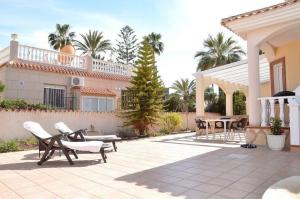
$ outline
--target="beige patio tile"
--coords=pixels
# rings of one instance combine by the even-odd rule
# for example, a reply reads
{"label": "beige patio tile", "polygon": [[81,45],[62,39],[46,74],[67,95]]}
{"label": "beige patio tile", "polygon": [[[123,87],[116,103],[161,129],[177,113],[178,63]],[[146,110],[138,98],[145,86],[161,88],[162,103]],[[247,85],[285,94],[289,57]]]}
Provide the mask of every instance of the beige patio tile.
{"label": "beige patio tile", "polygon": [[40,198],[46,199],[50,199],[57,198],[57,199],[61,198],[56,195],[52,193],[45,191],[40,191],[38,192],[37,192],[29,194],[22,194],[22,198],[27,199],[42,199]]}
{"label": "beige patio tile", "polygon": [[213,195],[208,198],[209,199],[230,199],[230,198],[223,196],[217,195]]}
{"label": "beige patio tile", "polygon": [[261,195],[257,194],[251,194],[247,195],[244,199],[260,199],[263,197]]}
{"label": "beige patio tile", "polygon": [[223,187],[218,185],[206,184],[203,183],[193,188],[194,189],[204,192],[213,194],[221,190]]}
{"label": "beige patio tile", "polygon": [[99,185],[96,186],[92,188],[86,189],[80,189],[84,191],[85,191],[85,192],[95,196],[99,196],[99,197],[108,193],[113,192],[116,190],[114,189],[113,188]]}
{"label": "beige patio tile", "polygon": [[222,171],[204,171],[200,174],[203,175],[211,177],[216,177],[222,174]]}
{"label": "beige patio tile", "polygon": [[230,185],[235,181],[226,179],[218,178],[214,178],[208,181],[207,182],[207,183],[221,186],[225,187]]}
{"label": "beige patio tile", "polygon": [[221,177],[220,178],[229,180],[236,181],[242,178],[243,176],[244,175],[240,175],[235,173],[227,173],[223,174],[217,177]]}
{"label": "beige patio tile", "polygon": [[176,177],[183,178],[187,178],[191,176],[193,176],[193,174],[181,171],[182,172],[175,172],[169,175]]}
{"label": "beige patio tile", "polygon": [[239,180],[238,181],[238,182],[249,183],[247,184],[258,185],[263,184],[263,182],[267,181],[264,179],[249,177],[244,177]]}
{"label": "beige patio tile", "polygon": [[182,193],[188,190],[188,188],[180,186],[174,185],[170,185],[163,187],[160,189],[158,190],[161,192],[167,192],[171,194],[172,195],[177,195]]}
{"label": "beige patio tile", "polygon": [[203,192],[202,192],[195,190],[190,190],[186,192],[185,191],[184,195],[186,199],[204,199],[208,198],[211,194]]}
{"label": "beige patio tile", "polygon": [[2,183],[0,183],[0,193],[6,191],[8,191],[9,190],[8,186]]}
{"label": "beige patio tile", "polygon": [[206,176],[200,174],[196,175],[190,176],[184,179],[192,180],[195,180],[201,182],[206,182],[211,179],[213,179],[213,177]]}
{"label": "beige patio tile", "polygon": [[248,193],[248,192],[243,191],[235,189],[225,188],[227,189],[224,189],[217,193],[217,195],[222,196],[223,196],[234,199],[240,199],[245,197]]}
{"label": "beige patio tile", "polygon": [[22,195],[27,195],[41,192],[46,191],[43,188],[35,186],[28,186],[30,187],[20,188],[16,188],[15,191],[17,194],[24,196]]}
{"label": "beige patio tile", "polygon": [[[7,161],[5,165],[0,165],[0,198],[17,198],[22,195],[26,198],[40,198],[40,192],[47,198],[126,198],[169,199],[208,198],[223,199],[238,198],[255,199],[261,196],[270,184],[287,176],[300,174],[299,162],[294,154],[285,152],[278,153],[259,147],[254,150],[241,149],[238,145],[219,143],[205,143],[205,140],[195,141],[192,134],[180,134],[119,143],[119,151],[108,154],[108,163],[104,164],[97,162],[98,154],[79,154],[79,160],[74,160],[75,166],[70,166],[64,157],[57,157],[41,166],[36,165],[37,158],[35,150],[18,152],[6,154],[0,154],[0,159]],[[29,157],[34,156],[34,159],[24,160],[24,156]],[[280,164],[269,163],[274,161]]]}
{"label": "beige patio tile", "polygon": [[174,183],[176,185],[188,188],[196,187],[195,186],[200,184],[200,183],[199,181],[191,180],[183,179],[185,180],[181,180]]}
{"label": "beige patio tile", "polygon": [[261,185],[259,187],[255,189],[252,193],[260,195],[263,195],[266,190],[267,190],[269,186]]}
{"label": "beige patio tile", "polygon": [[23,198],[21,196],[10,190],[5,190],[7,191],[1,191],[0,194],[0,198],[7,199],[8,199]]}
{"label": "beige patio tile", "polygon": [[182,178],[171,176],[165,176],[167,177],[163,177],[159,179],[160,181],[168,183],[174,183],[178,181],[182,180]]}
{"label": "beige patio tile", "polygon": [[138,197],[128,194],[127,194],[123,192],[117,191],[113,191],[115,192],[112,192],[104,194],[101,196],[99,197],[106,199],[106,198],[121,199],[133,199],[138,198]]}
{"label": "beige patio tile", "polygon": [[242,191],[249,192],[247,193],[251,192],[256,189],[259,185],[255,185],[247,183],[239,182],[235,182],[235,183],[229,186],[229,188],[234,189],[240,190]]}

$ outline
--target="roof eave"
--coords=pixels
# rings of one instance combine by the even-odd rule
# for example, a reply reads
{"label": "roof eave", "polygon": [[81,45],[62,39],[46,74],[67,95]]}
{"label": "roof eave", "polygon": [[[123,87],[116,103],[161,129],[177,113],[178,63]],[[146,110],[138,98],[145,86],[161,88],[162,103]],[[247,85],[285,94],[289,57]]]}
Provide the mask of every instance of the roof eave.
{"label": "roof eave", "polygon": [[[296,0],[291,1],[278,4],[257,10],[226,18],[222,19],[221,25],[225,27],[242,38],[246,40],[247,38],[247,32],[263,27],[277,23],[285,23],[294,20],[300,19],[300,1]],[[287,17],[281,17],[285,15]]]}

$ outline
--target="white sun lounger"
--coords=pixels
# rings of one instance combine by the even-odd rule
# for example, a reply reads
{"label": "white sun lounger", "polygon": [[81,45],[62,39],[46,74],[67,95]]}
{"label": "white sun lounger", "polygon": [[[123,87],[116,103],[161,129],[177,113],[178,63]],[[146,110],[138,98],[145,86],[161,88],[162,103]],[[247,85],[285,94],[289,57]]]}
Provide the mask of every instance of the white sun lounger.
{"label": "white sun lounger", "polygon": [[53,154],[56,150],[62,150],[64,154],[68,160],[70,164],[73,164],[73,162],[69,155],[69,151],[70,152],[74,155],[77,160],[79,158],[78,157],[75,151],[78,150],[78,151],[91,152],[100,152],[101,155],[104,162],[106,162],[107,157],[104,150],[103,143],[102,141],[98,141],[78,142],[72,142],[63,140],[63,136],[62,134],[54,135],[54,136],[45,131],[39,123],[34,122],[30,121],[27,121],[23,123],[23,127],[34,135],[45,148],[45,152],[42,157],[38,163],[38,165],[40,165],[44,162],[50,159]]}
{"label": "white sun lounger", "polygon": [[79,130],[75,131],[71,130],[64,122],[59,122],[55,124],[54,125],[55,129],[56,129],[61,133],[67,135],[70,140],[77,141],[79,140],[84,141],[84,140],[89,141],[95,141],[110,142],[112,143],[115,151],[117,151],[116,141],[121,141],[121,138],[120,138],[115,135],[100,135],[90,136],[86,135],[86,130],[84,129]]}

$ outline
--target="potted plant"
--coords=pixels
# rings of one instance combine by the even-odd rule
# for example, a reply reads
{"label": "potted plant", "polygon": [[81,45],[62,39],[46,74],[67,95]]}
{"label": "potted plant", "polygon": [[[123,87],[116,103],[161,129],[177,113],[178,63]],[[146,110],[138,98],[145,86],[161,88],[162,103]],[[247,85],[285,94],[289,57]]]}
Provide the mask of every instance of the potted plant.
{"label": "potted plant", "polygon": [[70,64],[71,63],[73,59],[73,55],[75,54],[75,49],[73,45],[72,44],[74,41],[75,36],[75,32],[70,32],[71,27],[69,24],[65,24],[61,25],[60,24],[56,24],[56,31],[52,33],[49,34],[48,39],[49,44],[50,44],[52,48],[61,52],[58,56],[58,60],[61,64],[66,65]]}
{"label": "potted plant", "polygon": [[271,150],[281,150],[284,148],[285,144],[285,140],[286,136],[285,134],[281,134],[281,130],[282,122],[279,118],[272,118],[271,121],[271,133],[267,135],[267,139],[268,145]]}

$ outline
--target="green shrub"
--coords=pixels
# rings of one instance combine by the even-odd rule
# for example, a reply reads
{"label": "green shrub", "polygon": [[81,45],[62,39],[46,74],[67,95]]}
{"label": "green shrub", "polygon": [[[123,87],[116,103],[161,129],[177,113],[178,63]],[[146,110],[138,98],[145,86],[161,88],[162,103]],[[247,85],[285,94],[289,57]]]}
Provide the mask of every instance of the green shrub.
{"label": "green shrub", "polygon": [[42,110],[47,110],[47,106],[42,104],[30,104],[23,100],[4,100],[0,102],[0,108],[9,109],[19,109],[23,110],[25,109]]}
{"label": "green shrub", "polygon": [[24,144],[28,146],[36,146],[38,144],[38,140],[34,137],[32,136],[28,138],[26,138],[23,142]]}
{"label": "green shrub", "polygon": [[46,105],[42,104],[31,104],[30,106],[29,104],[29,109],[38,110],[48,110],[49,109]]}
{"label": "green shrub", "polygon": [[271,133],[274,135],[281,135],[282,120],[280,118],[274,117],[276,118],[271,118]]}
{"label": "green shrub", "polygon": [[117,136],[122,138],[123,139],[129,139],[138,137],[138,135],[133,129],[125,128],[121,130],[118,130],[117,132]]}
{"label": "green shrub", "polygon": [[18,151],[20,150],[20,146],[18,141],[16,140],[13,140],[9,141],[0,141],[0,153],[10,152],[14,151]]}
{"label": "green shrub", "polygon": [[246,113],[246,96],[240,91],[235,91],[233,94],[233,109],[234,115],[245,115]]}
{"label": "green shrub", "polygon": [[162,116],[161,121],[161,127],[160,132],[166,134],[172,133],[173,132],[177,129],[181,127],[182,119],[180,115],[181,114],[175,113],[166,113]]}

